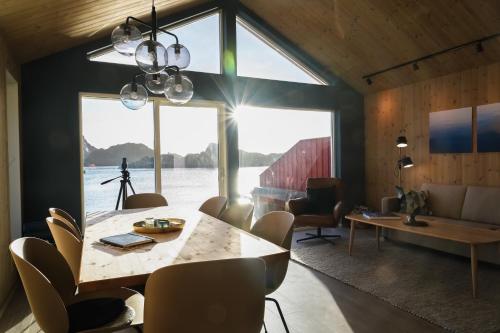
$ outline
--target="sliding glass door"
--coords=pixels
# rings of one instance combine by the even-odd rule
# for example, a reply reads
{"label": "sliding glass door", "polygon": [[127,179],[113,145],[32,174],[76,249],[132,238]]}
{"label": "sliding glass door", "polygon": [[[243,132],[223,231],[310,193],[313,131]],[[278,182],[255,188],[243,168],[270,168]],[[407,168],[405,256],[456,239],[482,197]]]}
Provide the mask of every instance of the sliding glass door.
{"label": "sliding glass door", "polygon": [[217,107],[195,106],[178,106],[160,105],[159,120],[161,155],[161,192],[173,206],[181,206],[187,209],[198,209],[202,202],[210,197],[219,195],[219,148],[218,111]]}
{"label": "sliding glass door", "polygon": [[332,161],[332,112],[322,111],[262,108],[246,106],[241,106],[237,108],[236,117],[238,122],[239,142],[239,163],[238,184],[240,199],[253,202],[255,206],[255,217],[257,218],[269,211],[276,210],[283,210],[288,199],[305,195],[307,177],[331,177],[333,168]]}

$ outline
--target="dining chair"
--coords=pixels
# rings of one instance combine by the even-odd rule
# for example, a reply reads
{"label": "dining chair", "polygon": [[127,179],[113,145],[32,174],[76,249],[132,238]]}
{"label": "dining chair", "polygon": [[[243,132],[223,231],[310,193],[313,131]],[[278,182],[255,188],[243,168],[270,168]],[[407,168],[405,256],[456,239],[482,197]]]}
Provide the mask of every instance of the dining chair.
{"label": "dining chair", "polygon": [[51,217],[47,217],[46,221],[56,245],[57,249],[62,255],[68,264],[73,274],[75,283],[78,283],[79,277],[81,258],[82,253],[83,241],[75,236],[69,226],[65,223],[56,218]]}
{"label": "dining chair", "polygon": [[265,301],[265,261],[259,258],[240,258],[234,259],[188,263],[161,268],[153,272],[147,280],[145,292],[144,325],[144,333],[171,332],[184,333],[198,332],[213,333],[253,333],[260,332],[263,325]]}
{"label": "dining chair", "polygon": [[[9,248],[27,296],[30,307],[35,318],[42,331],[49,333],[84,332],[89,333],[108,332],[120,330],[130,327],[135,327],[143,323],[143,309],[144,299],[142,295],[129,289],[123,288],[93,293],[75,294],[76,288],[71,271],[62,255],[49,243],[40,239],[29,237],[16,239],[10,244]],[[119,309],[115,316],[108,318],[107,322],[103,322],[103,312],[98,312],[99,307],[95,306],[98,302],[102,302],[104,297],[108,300],[123,300],[125,307]]]}
{"label": "dining chair", "polygon": [[74,236],[80,239],[80,240],[83,239],[83,234],[80,229],[74,218],[68,213],[64,210],[57,208],[49,208],[49,213],[52,218],[55,218],[64,223],[69,227]]}
{"label": "dining chair", "polygon": [[225,207],[227,202],[227,198],[222,196],[217,196],[210,198],[207,200],[200,206],[199,211],[211,216],[217,218]]}
{"label": "dining chair", "polygon": [[134,194],[127,197],[122,208],[126,209],[151,208],[164,206],[168,206],[168,203],[165,197],[160,194],[156,193],[142,193],[138,194]]}
{"label": "dining chair", "polygon": [[[290,251],[293,232],[294,218],[293,214],[283,211],[274,211],[266,214],[256,221],[251,230],[252,234],[269,241]],[[277,290],[282,283],[286,275],[290,256],[290,252],[289,253],[266,257],[266,296]],[[266,297],[266,301],[272,301],[276,306],[286,331],[289,332],[285,319],[278,301],[270,297]]]}
{"label": "dining chair", "polygon": [[251,225],[254,207],[252,203],[233,203],[223,211],[218,218],[221,220],[241,229],[246,231],[250,231],[250,227]]}

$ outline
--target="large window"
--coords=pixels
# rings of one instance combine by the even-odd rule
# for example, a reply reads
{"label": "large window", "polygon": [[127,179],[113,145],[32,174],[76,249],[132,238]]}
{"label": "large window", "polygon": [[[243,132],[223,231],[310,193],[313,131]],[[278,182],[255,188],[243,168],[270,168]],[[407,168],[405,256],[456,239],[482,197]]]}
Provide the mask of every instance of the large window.
{"label": "large window", "polygon": [[155,187],[154,172],[144,161],[153,160],[154,151],[153,103],[149,103],[139,112],[132,112],[123,106],[120,100],[107,98],[82,97],[81,102],[82,132],[84,206],[87,212],[94,211],[111,210],[115,208],[120,186],[119,179],[103,185],[99,185],[104,181],[121,175],[119,167],[123,157],[127,158],[131,174],[131,182],[136,192],[154,192]]}
{"label": "large window", "polygon": [[[177,35],[180,43],[187,47],[191,55],[191,62],[189,67],[185,70],[212,73],[220,73],[220,31],[219,12],[182,24],[168,28],[169,31]],[[108,52],[91,58],[92,61],[115,63],[137,66],[134,58],[122,55],[111,48]],[[174,39],[170,36],[163,33],[158,33],[158,39],[163,45],[168,46],[174,43]]]}
{"label": "large window", "polygon": [[179,107],[163,105],[160,108],[161,150],[162,167],[161,172],[162,187],[161,191],[168,199],[170,203],[177,206],[181,205],[185,208],[198,209],[201,203],[208,198],[219,194],[219,171],[218,166],[219,162],[218,137],[218,110],[214,107]]}
{"label": "large window", "polygon": [[240,197],[253,202],[255,206],[255,214],[257,218],[272,210],[283,210],[285,202],[291,198],[304,195],[306,187],[306,181],[308,177],[330,177],[332,173],[332,113],[324,111],[313,111],[261,108],[245,106],[241,106],[237,109],[236,116],[238,122],[240,157],[240,165],[238,177],[238,185]]}
{"label": "large window", "polygon": [[274,45],[273,45],[248,24],[239,19],[237,22],[237,75],[258,78],[307,83],[314,84],[324,84],[322,81],[304,68],[300,66]]}
{"label": "large window", "polygon": [[135,112],[125,108],[116,96],[104,97],[81,96],[81,101],[83,166],[82,170],[84,205],[85,212],[90,212],[114,209],[120,188],[120,178],[103,185],[102,182],[120,176],[120,167],[123,157],[127,158],[132,186],[137,193],[150,192],[159,192],[165,195],[169,203],[191,210],[198,209],[202,202],[212,196],[224,194],[225,185],[223,181],[224,168],[219,168],[219,138],[224,136],[220,134],[221,112],[219,107],[202,102],[193,102],[189,105],[180,107],[167,105],[164,99],[154,98],[141,110]]}

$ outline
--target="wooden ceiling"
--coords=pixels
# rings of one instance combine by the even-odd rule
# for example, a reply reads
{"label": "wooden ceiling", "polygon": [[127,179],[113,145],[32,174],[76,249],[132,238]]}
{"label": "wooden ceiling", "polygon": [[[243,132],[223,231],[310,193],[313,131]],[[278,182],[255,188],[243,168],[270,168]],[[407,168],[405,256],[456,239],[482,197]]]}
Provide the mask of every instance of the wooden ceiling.
{"label": "wooden ceiling", "polygon": [[473,47],[443,55],[419,64],[420,70],[414,72],[410,66],[383,74],[373,79],[373,83],[370,87],[361,77],[367,74],[447,48],[500,32],[500,0],[299,0],[242,0],[242,3],[275,29],[332,72],[336,74],[362,93],[367,93],[410,83],[493,62],[500,61],[500,38],[484,43],[484,53],[477,54]]}
{"label": "wooden ceiling", "polygon": [[[18,62],[22,63],[108,35],[114,27],[123,22],[127,16],[135,16],[139,18],[146,18],[150,16],[152,0],[0,0],[0,32],[8,42],[12,52],[17,58]],[[156,0],[155,4],[159,16],[167,15],[206,1],[200,0]]]}
{"label": "wooden ceiling", "polygon": [[[500,61],[500,38],[484,43],[484,52],[479,54],[471,47],[419,63],[420,70],[414,72],[410,66],[375,77],[371,86],[361,79],[363,75],[443,49],[495,33],[500,32],[500,0],[271,0],[241,0],[242,3],[314,59],[362,93],[377,91],[490,63]],[[152,0],[1,0],[0,33],[4,36],[17,59],[21,63],[108,35],[115,26],[123,21],[126,16],[148,17]],[[160,16],[167,15],[207,1],[203,0],[155,0],[156,6]]]}

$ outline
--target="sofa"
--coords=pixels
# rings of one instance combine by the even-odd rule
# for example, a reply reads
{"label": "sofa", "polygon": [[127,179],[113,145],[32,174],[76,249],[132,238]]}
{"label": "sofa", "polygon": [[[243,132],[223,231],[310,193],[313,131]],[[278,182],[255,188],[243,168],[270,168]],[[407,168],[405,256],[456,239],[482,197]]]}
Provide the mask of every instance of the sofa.
{"label": "sofa", "polygon": [[[433,219],[452,224],[458,224],[491,230],[500,230],[500,187],[469,186],[459,185],[446,185],[426,183],[421,186],[421,190],[427,192],[428,196],[427,204]],[[469,247],[456,242],[391,230],[386,230],[385,236],[390,239],[414,244],[462,256],[469,257]],[[500,265],[500,243],[478,246],[478,260]],[[400,200],[396,197],[383,197],[381,205],[381,209],[384,213],[400,211]]]}

